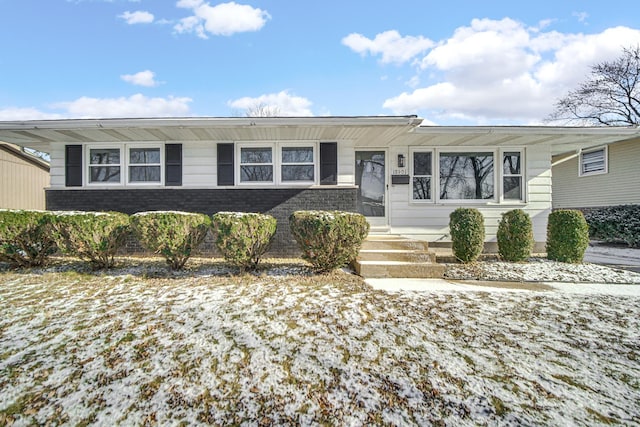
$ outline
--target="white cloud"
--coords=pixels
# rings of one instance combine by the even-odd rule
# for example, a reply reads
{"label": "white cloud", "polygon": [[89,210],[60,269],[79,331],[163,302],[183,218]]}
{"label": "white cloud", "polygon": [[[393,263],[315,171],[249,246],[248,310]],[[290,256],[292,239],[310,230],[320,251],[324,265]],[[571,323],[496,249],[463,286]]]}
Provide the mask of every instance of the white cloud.
{"label": "white cloud", "polygon": [[577,18],[579,22],[581,22],[585,23],[589,15],[588,13],[583,11],[584,12],[573,12],[572,16],[573,16]]}
{"label": "white cloud", "polygon": [[129,97],[111,98],[102,98],[82,97],[70,102],[64,102],[56,104],[52,107],[66,110],[65,116],[76,118],[120,118],[143,117],[159,117],[186,116],[190,115],[189,103],[193,100],[186,97],[149,98],[141,94],[135,94]]}
{"label": "white cloud", "polygon": [[63,115],[55,113],[50,113],[41,111],[35,108],[26,108],[8,107],[10,108],[0,109],[0,120],[5,121],[34,120],[47,120],[60,119],[65,118]]}
{"label": "white cloud", "polygon": [[153,87],[157,86],[161,83],[155,80],[155,73],[149,70],[145,70],[134,74],[126,74],[120,76],[123,81],[136,85],[148,87]]}
{"label": "white cloud", "polygon": [[126,10],[124,13],[118,16],[127,22],[127,24],[133,25],[134,24],[138,24],[153,23],[154,19],[154,15],[149,12],[145,11],[137,11],[131,12]]}
{"label": "white cloud", "polygon": [[539,122],[552,112],[556,100],[584,80],[593,64],[618,58],[622,52],[622,47],[640,43],[640,30],[623,27],[610,28],[598,34],[564,34],[553,31],[542,31],[538,28],[528,27],[519,22],[507,18],[500,20],[474,19],[469,26],[456,29],[450,38],[440,41],[419,62],[422,73],[429,73],[429,83],[410,92],[405,92],[386,100],[383,106],[399,114],[419,114],[432,119],[450,120],[461,119],[478,122],[523,123]]}
{"label": "white cloud", "polygon": [[49,106],[52,111],[44,111],[33,108],[10,108],[0,109],[0,120],[10,121],[15,120],[46,120],[80,118],[124,118],[147,117],[185,117],[191,115],[189,105],[193,99],[185,97],[150,98],[138,93],[128,97],[110,98],[103,98],[81,97],[73,101],[56,103]]}
{"label": "white cloud", "polygon": [[352,33],[342,39],[342,43],[357,53],[364,55],[368,53],[373,56],[382,54],[381,63],[403,63],[408,61],[430,48],[434,46],[434,42],[421,36],[416,37],[412,36],[401,36],[399,32],[395,30],[390,30],[376,35],[374,39],[370,39],[358,33]]}
{"label": "white cloud", "polygon": [[266,11],[246,5],[237,4],[235,2],[223,3],[212,6],[203,0],[179,0],[176,5],[182,8],[191,9],[194,15],[181,19],[178,24],[174,26],[175,31],[179,33],[189,33],[193,32],[202,38],[208,38],[208,34],[227,36],[240,32],[248,32],[260,30],[266,23],[270,16]]}
{"label": "white cloud", "polygon": [[278,93],[266,94],[256,97],[245,97],[234,100],[228,101],[229,107],[240,110],[245,110],[253,108],[260,105],[273,109],[277,109],[280,116],[303,116],[305,117],[314,115],[310,108],[313,103],[306,98],[293,95],[286,90]]}

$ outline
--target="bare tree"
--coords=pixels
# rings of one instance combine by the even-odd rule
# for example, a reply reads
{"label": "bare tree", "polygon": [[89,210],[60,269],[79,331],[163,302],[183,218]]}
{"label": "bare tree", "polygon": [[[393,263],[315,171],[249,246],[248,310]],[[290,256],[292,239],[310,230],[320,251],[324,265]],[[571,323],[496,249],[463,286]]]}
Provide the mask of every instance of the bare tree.
{"label": "bare tree", "polygon": [[276,117],[280,116],[280,108],[274,105],[269,105],[261,102],[249,107],[245,111],[245,117]]}
{"label": "bare tree", "polygon": [[555,111],[547,118],[548,122],[560,121],[569,124],[604,126],[617,126],[636,125],[640,124],[640,46],[623,48],[623,54],[615,61],[599,63],[591,67],[590,76],[576,89],[570,92],[564,97],[557,101]]}

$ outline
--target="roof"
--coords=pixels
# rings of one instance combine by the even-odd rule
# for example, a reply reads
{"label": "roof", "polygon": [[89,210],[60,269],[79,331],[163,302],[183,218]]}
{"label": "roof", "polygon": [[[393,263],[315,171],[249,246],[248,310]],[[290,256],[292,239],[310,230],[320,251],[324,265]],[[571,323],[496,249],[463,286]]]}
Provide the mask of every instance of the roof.
{"label": "roof", "polygon": [[245,141],[270,140],[354,140],[358,146],[385,147],[393,144],[447,146],[523,146],[550,145],[553,155],[640,137],[640,130],[636,127],[588,127],[506,126],[419,126],[423,120],[414,115],[402,116],[291,117],[241,117],[221,118],[217,117],[89,119],[19,121],[0,122],[0,140],[48,152],[51,142],[77,143],[94,142],[163,141]]}
{"label": "roof", "polygon": [[22,159],[23,160],[41,169],[46,172],[50,172],[50,167],[49,163],[37,157],[25,152],[18,146],[0,141],[0,149]]}

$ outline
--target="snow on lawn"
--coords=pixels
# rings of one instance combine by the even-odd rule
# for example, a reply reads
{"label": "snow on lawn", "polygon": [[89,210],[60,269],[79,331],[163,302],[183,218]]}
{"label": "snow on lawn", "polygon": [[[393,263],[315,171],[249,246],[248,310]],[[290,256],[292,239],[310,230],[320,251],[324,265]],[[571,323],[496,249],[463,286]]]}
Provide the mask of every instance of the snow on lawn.
{"label": "snow on lawn", "polygon": [[481,291],[386,292],[374,290],[358,278],[342,272],[327,276],[269,275],[232,277],[170,274],[163,278],[117,273],[102,274],[36,271],[29,273],[0,272],[0,425],[64,424],[75,425],[129,425],[266,424],[419,425],[442,422],[453,425],[502,424],[551,425],[640,424],[640,297],[533,292],[496,293]]}

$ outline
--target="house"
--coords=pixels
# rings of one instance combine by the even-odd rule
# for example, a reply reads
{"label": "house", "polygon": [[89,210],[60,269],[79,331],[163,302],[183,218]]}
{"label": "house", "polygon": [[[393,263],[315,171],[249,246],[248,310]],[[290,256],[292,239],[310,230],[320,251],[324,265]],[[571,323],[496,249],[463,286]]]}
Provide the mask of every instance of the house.
{"label": "house", "polygon": [[369,219],[372,233],[402,235],[442,245],[451,244],[448,229],[449,213],[461,206],[478,208],[486,218],[486,250],[495,250],[497,226],[503,212],[518,208],[527,211],[532,218],[537,249],[543,250],[546,237],[547,218],[552,208],[552,157],[563,153],[639,137],[639,129],[613,128],[420,126],[422,120],[415,116],[380,116],[376,117],[320,117],[101,119],[0,122],[0,139],[48,152],[51,156],[51,182],[46,191],[46,208],[53,210],[114,210],[130,213],[151,210],[183,210],[210,214],[220,211],[249,211],[270,213],[279,220],[274,250],[281,253],[296,251],[288,227],[288,215],[298,209],[335,209],[361,212]]}
{"label": "house", "polygon": [[636,138],[613,142],[609,144],[592,146],[554,156],[552,161],[553,185],[553,209],[563,208],[578,209],[586,211],[596,208],[632,204],[640,204],[640,138]]}
{"label": "house", "polygon": [[0,141],[0,208],[9,209],[45,209],[45,190],[49,185],[49,164],[41,159],[26,152],[19,146]]}

